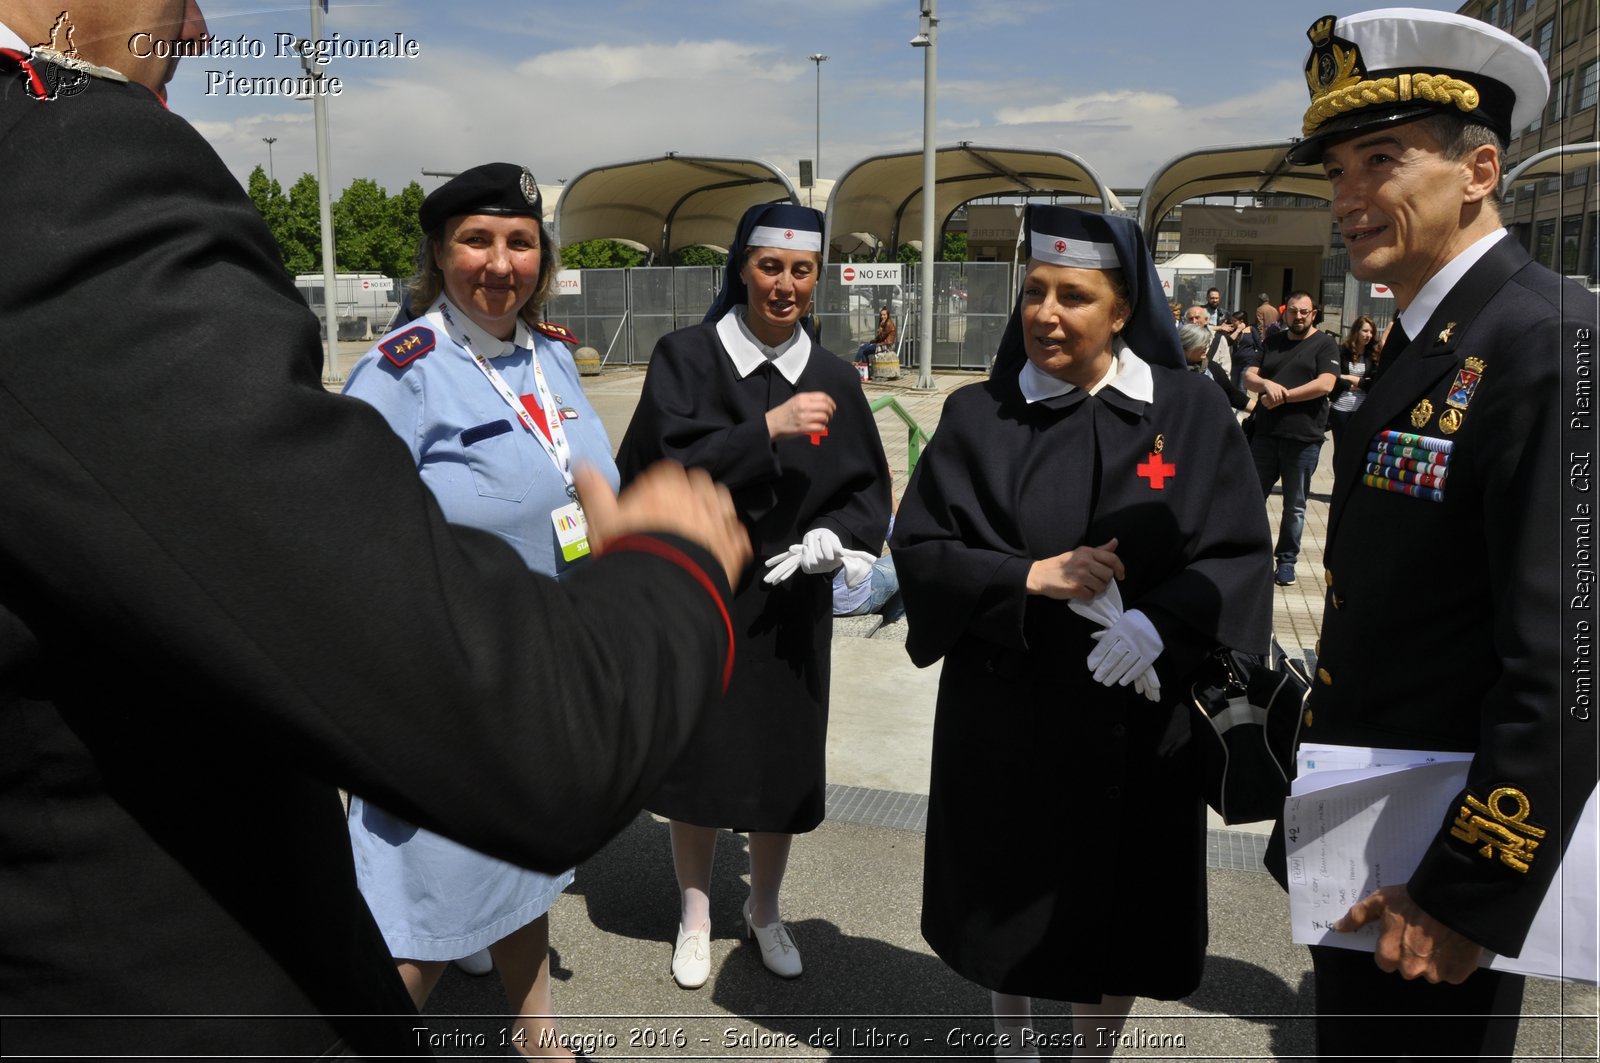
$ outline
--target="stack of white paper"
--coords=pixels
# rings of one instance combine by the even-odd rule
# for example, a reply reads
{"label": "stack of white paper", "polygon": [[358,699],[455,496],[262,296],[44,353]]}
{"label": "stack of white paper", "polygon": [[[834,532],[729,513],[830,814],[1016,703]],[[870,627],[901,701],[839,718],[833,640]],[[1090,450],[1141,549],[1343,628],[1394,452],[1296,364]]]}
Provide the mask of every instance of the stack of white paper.
{"label": "stack of white paper", "polygon": [[[1379,935],[1376,922],[1354,933],[1333,932],[1332,925],[1357,901],[1380,887],[1406,883],[1438,830],[1447,809],[1465,785],[1470,754],[1352,747],[1303,745],[1297,758],[1299,772],[1285,805],[1285,834],[1293,941],[1373,952]],[[1518,958],[1485,953],[1489,967],[1530,975],[1595,984],[1600,967],[1597,951],[1597,822],[1595,794],[1592,790],[1561,864]]]}

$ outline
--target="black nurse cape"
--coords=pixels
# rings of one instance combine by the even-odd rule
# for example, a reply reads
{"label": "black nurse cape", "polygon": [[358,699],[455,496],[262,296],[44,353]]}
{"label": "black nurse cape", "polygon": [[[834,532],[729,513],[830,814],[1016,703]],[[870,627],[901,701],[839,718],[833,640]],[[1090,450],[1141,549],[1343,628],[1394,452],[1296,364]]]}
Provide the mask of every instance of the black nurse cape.
{"label": "black nurse cape", "polygon": [[[765,559],[785,551],[815,527],[831,527],[846,547],[879,553],[890,513],[890,476],[876,425],[853,366],[814,343],[807,363],[794,386],[769,365],[740,379],[711,322],[671,332],[655,348],[638,407],[621,444],[617,462],[625,483],[662,457],[705,470],[727,486],[754,545],[755,561],[735,588],[734,619],[737,643],[733,677],[722,703],[708,710],[694,739],[648,807],[658,814],[697,825],[792,833],[810,831],[824,815],[824,765],[832,624],[831,576],[796,573],[774,588],[763,582]],[[825,435],[770,442],[764,414],[800,391],[825,391],[838,406]]]}
{"label": "black nurse cape", "polygon": [[[1153,365],[1153,402],[1146,404],[1107,387],[1094,397],[1080,390],[1029,405],[1022,399],[1015,371],[954,393],[901,503],[892,545],[910,622],[908,650],[919,667],[944,657],[935,729],[925,870],[923,936],[956,972],[993,990],[1092,1003],[1104,994],[1178,998],[1198,985],[1206,938],[1203,805],[1184,698],[1193,667],[1217,643],[1259,653],[1269,645],[1271,550],[1266,512],[1244,437],[1217,386],[1195,374]],[[1163,636],[1161,703],[1095,683],[1085,665],[1096,626],[1059,602],[1024,593],[1030,561],[1114,538],[1127,573],[1119,588],[1126,608],[1143,610]]]}

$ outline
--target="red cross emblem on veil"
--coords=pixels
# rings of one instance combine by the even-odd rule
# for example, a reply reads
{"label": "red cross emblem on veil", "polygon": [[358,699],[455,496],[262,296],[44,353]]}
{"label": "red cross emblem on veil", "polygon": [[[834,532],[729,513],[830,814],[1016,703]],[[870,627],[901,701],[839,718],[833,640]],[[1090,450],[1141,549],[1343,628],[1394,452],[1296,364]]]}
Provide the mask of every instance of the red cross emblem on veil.
{"label": "red cross emblem on veil", "polygon": [[1054,250],[1059,254],[1064,253],[1067,248],[1067,241],[1060,239],[1056,239],[1054,246]]}
{"label": "red cross emblem on veil", "polygon": [[792,229],[790,230],[786,230],[784,234],[785,239],[792,240],[794,237],[794,233]]}

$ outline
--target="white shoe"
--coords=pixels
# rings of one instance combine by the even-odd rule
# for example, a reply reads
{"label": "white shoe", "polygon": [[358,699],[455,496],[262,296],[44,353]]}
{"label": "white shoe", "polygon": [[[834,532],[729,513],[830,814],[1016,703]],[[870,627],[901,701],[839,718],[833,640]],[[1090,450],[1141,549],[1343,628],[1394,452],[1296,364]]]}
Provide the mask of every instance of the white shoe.
{"label": "white shoe", "polygon": [[704,985],[710,974],[709,938],[710,930],[708,922],[692,933],[686,933],[683,925],[679,925],[671,967],[672,978],[682,989],[697,989]]}
{"label": "white shoe", "polygon": [[483,976],[492,972],[494,968],[493,961],[489,950],[485,948],[465,957],[460,958],[454,961],[457,967],[467,974],[474,976]]}
{"label": "white shoe", "polygon": [[783,978],[790,979],[800,976],[803,971],[802,961],[791,931],[781,920],[767,926],[756,926],[752,919],[752,899],[747,898],[743,911],[748,936],[753,937],[761,949],[763,962],[769,971]]}

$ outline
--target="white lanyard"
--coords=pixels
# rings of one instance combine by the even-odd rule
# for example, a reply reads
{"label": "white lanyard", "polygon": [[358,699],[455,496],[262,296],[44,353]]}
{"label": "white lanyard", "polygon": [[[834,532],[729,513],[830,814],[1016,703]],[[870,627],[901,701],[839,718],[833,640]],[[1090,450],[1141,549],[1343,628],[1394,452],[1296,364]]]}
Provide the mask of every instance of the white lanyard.
{"label": "white lanyard", "polygon": [[545,453],[563,479],[570,497],[576,498],[573,477],[571,471],[570,451],[560,413],[547,385],[536,350],[534,338],[530,335],[528,349],[535,380],[536,395],[550,431],[548,437],[541,430],[518,396],[487,358],[473,351],[471,332],[456,325],[451,305],[447,299],[440,297],[427,317],[437,313],[443,326],[452,339],[467,352],[519,421]]}
{"label": "white lanyard", "polygon": [[551,461],[569,489],[573,488],[574,480],[571,470],[570,450],[560,412],[547,385],[537,353],[530,345],[529,352],[534,375],[537,398],[549,429],[549,438],[540,429],[519,397],[485,356],[474,352],[470,352],[475,363]]}

